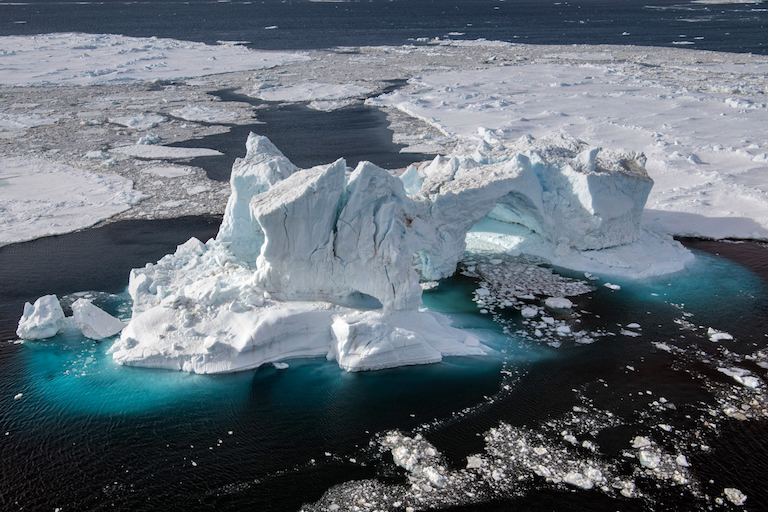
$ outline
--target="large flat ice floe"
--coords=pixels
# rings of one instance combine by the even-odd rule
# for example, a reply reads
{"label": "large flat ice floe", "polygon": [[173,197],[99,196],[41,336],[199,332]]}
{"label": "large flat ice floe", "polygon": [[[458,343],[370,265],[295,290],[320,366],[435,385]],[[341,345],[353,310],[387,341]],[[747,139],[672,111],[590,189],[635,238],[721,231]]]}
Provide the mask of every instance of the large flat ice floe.
{"label": "large flat ice floe", "polygon": [[141,38],[110,34],[42,34],[34,36],[3,36],[3,48],[0,52],[0,67],[5,71],[0,82],[5,85],[85,85],[144,80],[165,80],[208,75],[219,73],[267,68],[292,62],[310,60],[304,55],[273,52],[255,52],[238,45],[211,46],[199,43],[153,37]]}
{"label": "large flat ice floe", "polygon": [[[450,355],[481,355],[490,350],[474,336],[451,326],[447,317],[421,309],[421,280],[435,280],[451,275],[466,251],[466,234],[483,219],[516,228],[556,256],[654,244],[658,254],[674,256],[660,263],[655,273],[679,269],[688,255],[676,242],[655,237],[641,229],[641,214],[652,184],[643,167],[644,156],[630,151],[602,151],[560,132],[545,138],[481,144],[409,169],[400,179],[366,161],[349,170],[343,160],[305,170],[297,169],[268,139],[251,134],[247,143],[247,156],[234,165],[231,177],[231,194],[219,235],[205,244],[193,238],[155,264],[131,271],[129,292],[133,300],[133,318],[110,350],[117,363],[207,373],[238,371],[292,357],[325,356],[349,372],[436,362]],[[612,253],[617,272],[628,273],[634,262],[620,260],[629,251]]]}
{"label": "large flat ice floe", "polygon": [[127,210],[147,196],[134,189],[132,181],[119,176],[102,174],[57,163],[41,158],[0,158],[0,238],[0,246],[44,236],[69,232],[91,226],[100,221]]}

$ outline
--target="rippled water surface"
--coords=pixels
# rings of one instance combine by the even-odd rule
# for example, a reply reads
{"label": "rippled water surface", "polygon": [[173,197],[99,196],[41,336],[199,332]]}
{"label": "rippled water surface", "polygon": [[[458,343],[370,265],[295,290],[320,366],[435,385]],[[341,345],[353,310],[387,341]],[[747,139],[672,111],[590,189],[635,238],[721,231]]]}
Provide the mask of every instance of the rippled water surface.
{"label": "rippled water surface", "polygon": [[[645,494],[633,498],[531,480],[515,493],[500,493],[496,500],[459,503],[465,507],[547,509],[556,506],[630,510],[668,502],[671,509],[707,508],[726,486],[740,487],[752,505],[768,503],[763,485],[752,476],[768,468],[764,442],[767,433],[763,419],[732,420],[722,413],[727,396],[760,398],[762,389],[749,390],[716,369],[724,365],[747,368],[764,383],[765,370],[746,358],[765,346],[767,292],[763,278],[723,257],[697,252],[697,260],[683,273],[634,283],[617,281],[622,290],[611,290],[594,281],[594,291],[574,298],[574,311],[551,313],[576,328],[604,333],[591,344],[578,344],[565,337],[558,348],[536,340],[515,307],[483,315],[471,296],[481,280],[459,275],[442,282],[436,291],[425,294],[425,306],[452,315],[456,324],[483,337],[496,351],[486,358],[448,358],[440,364],[352,374],[323,359],[293,360],[285,371],[267,367],[230,375],[208,376],[116,366],[106,352],[111,342],[97,343],[67,331],[47,341],[0,344],[0,417],[3,427],[2,456],[7,462],[0,471],[3,508],[91,510],[107,509],[232,510],[297,510],[302,504],[315,502],[336,484],[369,478],[397,488],[407,483],[407,475],[377,448],[378,434],[395,429],[407,433],[422,432],[456,471],[466,466],[466,456],[485,452],[484,434],[503,423],[528,430],[554,446],[562,442],[559,430],[567,428],[575,407],[585,411],[583,420],[607,410],[617,418],[616,424],[597,426],[589,436],[598,449],[580,456],[618,463]],[[696,485],[657,485],[651,477],[632,474],[637,463],[623,455],[636,435],[649,435],[687,455]],[[89,297],[113,314],[125,317],[130,310],[125,293],[92,293]],[[731,333],[737,339],[712,343],[706,335],[708,326]],[[658,410],[652,403],[662,397],[678,408]],[[751,259],[765,256],[765,249],[749,245]],[[639,336],[622,334],[622,329],[634,322]],[[739,246],[719,244],[737,257]],[[671,425],[672,433],[654,427],[657,422]]]}

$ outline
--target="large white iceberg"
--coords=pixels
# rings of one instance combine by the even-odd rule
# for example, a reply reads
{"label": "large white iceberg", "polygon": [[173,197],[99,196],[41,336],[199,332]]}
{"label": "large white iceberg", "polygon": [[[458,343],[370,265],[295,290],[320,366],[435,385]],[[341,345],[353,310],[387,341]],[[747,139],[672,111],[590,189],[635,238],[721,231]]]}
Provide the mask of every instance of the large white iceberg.
{"label": "large white iceberg", "polygon": [[562,133],[538,141],[528,137],[506,145],[484,143],[478,148],[408,169],[402,180],[366,161],[351,171],[342,160],[305,170],[296,169],[265,137],[249,136],[246,157],[235,164],[231,177],[231,195],[218,236],[205,244],[193,238],[157,263],[131,272],[129,292],[133,300],[133,318],[111,350],[117,363],[207,373],[242,370],[292,357],[324,355],[349,371],[437,362],[447,355],[484,355],[488,349],[476,337],[453,327],[445,316],[421,310],[421,280],[434,280],[451,275],[465,252],[467,231],[488,215],[500,222],[522,224],[561,252],[593,250],[634,243],[641,238],[641,211],[653,183],[644,172],[642,155],[629,152],[602,152]]}

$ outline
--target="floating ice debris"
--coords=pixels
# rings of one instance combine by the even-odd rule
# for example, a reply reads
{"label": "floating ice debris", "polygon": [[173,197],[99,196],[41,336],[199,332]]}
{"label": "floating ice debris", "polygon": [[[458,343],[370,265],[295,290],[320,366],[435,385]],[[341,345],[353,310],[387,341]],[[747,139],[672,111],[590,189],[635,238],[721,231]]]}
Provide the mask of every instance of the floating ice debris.
{"label": "floating ice debris", "polygon": [[635,448],[642,448],[649,447],[651,446],[651,442],[647,437],[641,436],[636,436],[632,441],[632,447]]}
{"label": "floating ice debris", "polygon": [[79,328],[85,337],[98,340],[110,337],[120,332],[126,326],[123,322],[95,306],[89,300],[81,298],[72,304],[72,308],[75,325]]}
{"label": "floating ice debris", "polygon": [[137,140],[136,145],[150,145],[161,144],[162,140],[159,136],[153,133],[148,133]]}
{"label": "floating ice debris", "polygon": [[550,297],[545,300],[545,305],[550,308],[555,309],[569,309],[574,305],[569,299],[560,297]]}
{"label": "floating ice debris", "polygon": [[757,377],[750,376],[751,372],[748,370],[734,367],[728,368],[719,367],[717,370],[731,377],[739,383],[748,388],[755,389],[761,385],[761,381]]}
{"label": "floating ice debris", "polygon": [[65,316],[56,295],[47,295],[37,299],[34,304],[25,303],[23,315],[19,321],[16,333],[21,339],[45,339],[56,335],[64,326]]}
{"label": "floating ice debris", "polygon": [[22,398],[23,397],[23,393],[17,393],[13,398],[14,400],[18,400]]}
{"label": "floating ice debris", "polygon": [[279,362],[274,362],[272,363],[275,369],[279,370],[283,370],[289,368],[289,366],[287,363]]}
{"label": "floating ice debris", "polygon": [[737,506],[743,506],[747,499],[747,496],[740,491],[739,489],[735,488],[725,488],[724,493],[729,501],[733,504]]}
{"label": "floating ice debris", "polygon": [[380,443],[383,448],[391,451],[394,462],[409,472],[413,483],[418,485],[427,482],[432,486],[439,488],[447,487],[448,481],[445,476],[446,470],[445,463],[437,450],[419,434],[411,438],[396,431],[385,434]]}
{"label": "floating ice debris", "polygon": [[93,150],[95,151],[90,151],[85,154],[84,158],[88,159],[101,160],[107,160],[111,157],[108,154],[100,150]]}
{"label": "floating ice debris", "polygon": [[538,309],[531,307],[526,307],[521,310],[522,317],[526,318],[532,318],[536,317],[539,313]]}
{"label": "floating ice debris", "polygon": [[631,324],[627,324],[626,327],[632,329],[639,329],[641,328],[640,324],[636,323],[629,323]]}
{"label": "floating ice debris", "polygon": [[109,118],[110,123],[118,124],[132,129],[141,130],[145,130],[153,128],[159,124],[165,122],[166,118],[160,115],[143,113],[133,116],[124,116]]}
{"label": "floating ice debris", "polygon": [[709,326],[707,333],[708,337],[709,337],[710,341],[717,342],[721,340],[733,340],[733,336],[726,332],[716,330]]}
{"label": "floating ice debris", "polygon": [[621,335],[632,337],[637,337],[641,336],[641,333],[636,332],[625,329],[621,329],[620,332]]}
{"label": "floating ice debris", "polygon": [[606,282],[603,286],[608,288],[612,290],[619,290],[621,289],[620,285],[617,285]]}

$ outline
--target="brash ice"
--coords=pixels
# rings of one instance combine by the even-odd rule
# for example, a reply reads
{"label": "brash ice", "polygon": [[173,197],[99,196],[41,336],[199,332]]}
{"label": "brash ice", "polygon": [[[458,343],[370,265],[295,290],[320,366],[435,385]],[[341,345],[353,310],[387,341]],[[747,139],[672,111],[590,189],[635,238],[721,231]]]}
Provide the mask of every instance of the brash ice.
{"label": "brash ice", "polygon": [[[325,356],[347,371],[369,370],[440,361],[444,355],[484,355],[489,349],[473,336],[451,326],[448,317],[421,309],[421,282],[450,276],[465,253],[467,231],[487,216],[501,222],[523,225],[555,254],[595,252],[616,246],[629,246],[654,237],[641,228],[641,214],[653,182],[644,171],[642,155],[627,151],[601,151],[561,132],[540,140],[527,137],[507,144],[482,142],[478,148],[459,148],[455,154],[408,169],[400,179],[366,161],[350,171],[343,160],[305,170],[297,169],[267,138],[250,134],[245,158],[235,163],[231,177],[231,194],[218,236],[205,244],[193,238],[156,263],[131,271],[129,292],[133,300],[133,318],[110,350],[119,364],[176,369],[200,373],[233,372],[293,357]],[[675,242],[654,238],[656,244],[674,246],[672,253],[680,254]],[[670,271],[670,264],[662,264],[659,271]]]}

